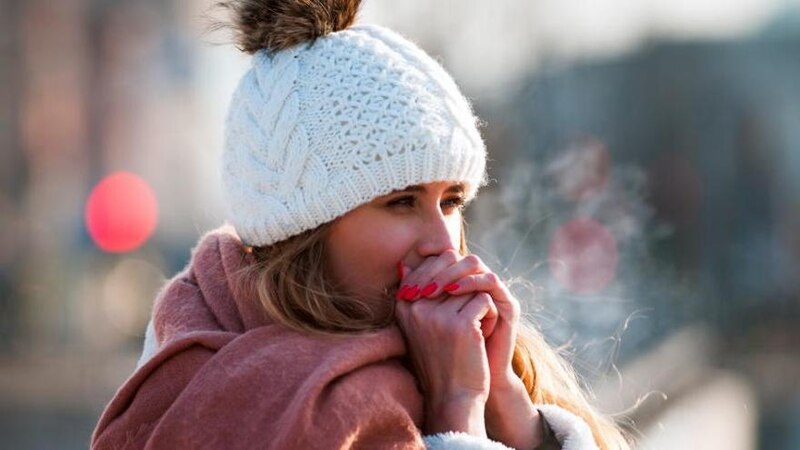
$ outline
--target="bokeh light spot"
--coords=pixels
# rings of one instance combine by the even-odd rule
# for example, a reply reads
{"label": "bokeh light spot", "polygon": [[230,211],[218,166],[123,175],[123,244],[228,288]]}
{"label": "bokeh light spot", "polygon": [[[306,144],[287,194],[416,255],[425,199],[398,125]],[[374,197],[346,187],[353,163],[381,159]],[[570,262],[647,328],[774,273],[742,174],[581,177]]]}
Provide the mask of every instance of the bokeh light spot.
{"label": "bokeh light spot", "polygon": [[128,252],[140,247],[152,234],[155,229],[158,218],[157,200],[150,186],[138,176],[127,172],[116,172],[102,179],[93,189],[88,198],[85,210],[85,222],[89,234],[97,246],[106,252]]}
{"label": "bokeh light spot", "polygon": [[552,275],[564,288],[576,293],[585,294],[595,293],[605,289],[616,276],[619,257],[616,239],[603,225],[591,218],[581,217],[569,221],[558,228],[552,239],[549,252],[549,266]]}

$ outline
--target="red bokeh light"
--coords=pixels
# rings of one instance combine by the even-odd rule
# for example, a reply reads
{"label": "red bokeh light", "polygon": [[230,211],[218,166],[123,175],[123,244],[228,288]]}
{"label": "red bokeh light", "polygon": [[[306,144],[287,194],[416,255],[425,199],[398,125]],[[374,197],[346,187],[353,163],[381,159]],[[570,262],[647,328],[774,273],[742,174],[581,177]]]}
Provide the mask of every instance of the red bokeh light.
{"label": "red bokeh light", "polygon": [[555,279],[565,288],[575,293],[586,294],[596,293],[604,289],[616,276],[619,257],[616,240],[613,236],[602,224],[591,218],[583,217],[574,219],[560,226],[555,233],[552,239],[549,252],[549,264],[550,270]]}
{"label": "red bokeh light", "polygon": [[126,252],[138,248],[151,236],[156,226],[158,218],[157,200],[150,186],[138,176],[125,172],[116,172],[102,179],[94,188],[88,198],[85,210],[85,220],[88,232],[98,247],[107,252]]}

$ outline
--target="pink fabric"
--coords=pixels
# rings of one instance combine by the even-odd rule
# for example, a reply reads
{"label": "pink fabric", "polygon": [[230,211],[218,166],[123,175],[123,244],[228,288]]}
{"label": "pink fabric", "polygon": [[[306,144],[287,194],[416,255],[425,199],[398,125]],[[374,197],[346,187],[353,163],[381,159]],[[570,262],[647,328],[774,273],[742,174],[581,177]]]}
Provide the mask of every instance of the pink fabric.
{"label": "pink fabric", "polygon": [[154,322],[160,350],[122,385],[103,413],[92,437],[92,448],[182,448],[271,449],[300,448],[316,449],[349,448],[425,448],[419,428],[423,420],[422,399],[413,377],[400,361],[407,351],[399,329],[394,326],[369,334],[331,339],[313,337],[290,330],[267,319],[254,299],[234,298],[231,291],[232,274],[250,261],[251,255],[243,251],[242,244],[230,228],[222,228],[206,234],[194,250],[189,266],[165,285],[154,303]]}

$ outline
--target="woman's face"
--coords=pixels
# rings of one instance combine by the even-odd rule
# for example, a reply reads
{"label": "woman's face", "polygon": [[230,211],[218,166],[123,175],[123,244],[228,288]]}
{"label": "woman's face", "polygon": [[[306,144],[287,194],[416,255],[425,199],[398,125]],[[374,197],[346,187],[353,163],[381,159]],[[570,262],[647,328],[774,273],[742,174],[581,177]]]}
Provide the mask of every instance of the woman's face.
{"label": "woman's face", "polygon": [[397,264],[401,260],[412,269],[418,267],[427,257],[440,254],[449,249],[459,250],[462,224],[462,208],[465,197],[465,185],[455,182],[434,182],[409,187],[388,194],[356,208],[334,221],[326,239],[328,269],[337,283],[348,293],[366,299],[393,297],[398,287],[399,279]]}

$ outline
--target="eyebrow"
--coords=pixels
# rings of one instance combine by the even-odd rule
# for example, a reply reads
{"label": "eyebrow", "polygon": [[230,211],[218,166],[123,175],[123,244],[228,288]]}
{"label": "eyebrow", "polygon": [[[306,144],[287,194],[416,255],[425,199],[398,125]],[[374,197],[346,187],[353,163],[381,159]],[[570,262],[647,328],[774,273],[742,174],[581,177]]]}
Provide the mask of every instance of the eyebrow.
{"label": "eyebrow", "polygon": [[[412,185],[405,188],[392,191],[387,195],[395,194],[401,192],[421,192],[425,193],[427,191],[425,187],[421,185]],[[465,190],[463,183],[459,183],[450,186],[443,192],[448,193],[452,192],[457,193],[463,193]]]}

